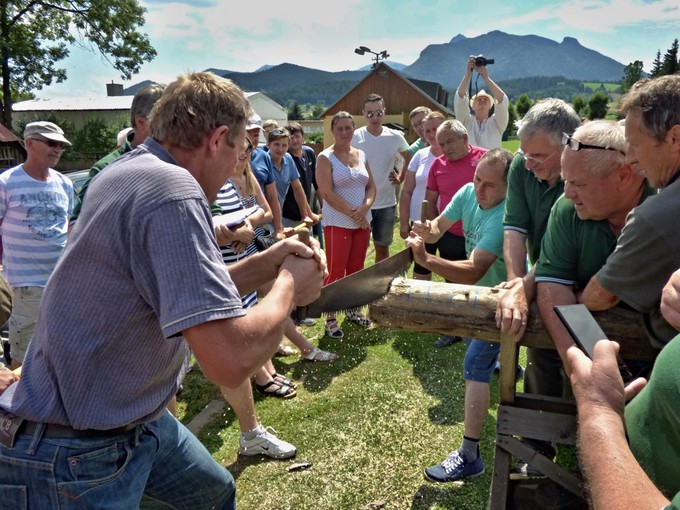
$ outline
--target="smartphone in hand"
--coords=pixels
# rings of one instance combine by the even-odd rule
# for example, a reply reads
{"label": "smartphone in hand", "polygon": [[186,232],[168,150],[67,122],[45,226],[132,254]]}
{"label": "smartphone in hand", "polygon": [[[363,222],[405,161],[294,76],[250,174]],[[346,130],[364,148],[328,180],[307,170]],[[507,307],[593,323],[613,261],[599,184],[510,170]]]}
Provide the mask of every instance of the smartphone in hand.
{"label": "smartphone in hand", "polygon": [[[560,305],[553,307],[556,313],[576,344],[593,360],[594,346],[600,340],[607,339],[607,335],[602,330],[593,316],[586,306],[582,304],[575,304],[571,305]],[[617,354],[617,359],[620,372],[624,381],[627,382],[632,379],[632,374],[623,360]]]}

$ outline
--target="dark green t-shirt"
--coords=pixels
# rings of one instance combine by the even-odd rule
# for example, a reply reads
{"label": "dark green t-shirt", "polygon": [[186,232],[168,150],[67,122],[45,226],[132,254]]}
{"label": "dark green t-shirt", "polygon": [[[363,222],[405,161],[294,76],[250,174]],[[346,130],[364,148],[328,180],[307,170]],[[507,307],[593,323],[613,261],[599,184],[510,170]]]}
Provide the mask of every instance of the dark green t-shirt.
{"label": "dark green t-shirt", "polygon": [[537,179],[532,171],[525,168],[525,160],[521,154],[517,154],[510,166],[508,177],[508,188],[505,209],[504,230],[514,230],[526,235],[529,260],[532,265],[539,259],[541,247],[541,241],[546,230],[550,211],[554,203],[563,192],[563,182],[560,178],[550,186],[545,182]]}
{"label": "dark green t-shirt", "polygon": [[[664,347],[657,358],[648,384],[625,408],[625,418],[631,450],[645,472],[660,490],[669,498],[680,492],[680,405],[680,372],[678,368],[680,361],[680,337],[676,337]],[[673,501],[676,506],[679,501],[677,496]]]}
{"label": "dark green t-shirt", "polygon": [[[536,281],[551,282],[573,286],[577,290],[583,290],[590,280],[602,267],[616,246],[617,239],[614,235],[606,220],[582,220],[578,218],[572,202],[562,194],[552,208],[545,234],[542,241],[541,251],[536,270]],[[641,198],[640,203],[657,192],[652,188],[646,185]]]}

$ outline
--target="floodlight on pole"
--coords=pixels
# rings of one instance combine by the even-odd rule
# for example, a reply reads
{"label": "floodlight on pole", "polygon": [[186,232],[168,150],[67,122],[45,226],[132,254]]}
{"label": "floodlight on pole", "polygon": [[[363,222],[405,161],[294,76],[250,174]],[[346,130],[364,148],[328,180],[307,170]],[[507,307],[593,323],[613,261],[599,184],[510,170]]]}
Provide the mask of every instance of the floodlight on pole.
{"label": "floodlight on pole", "polygon": [[385,49],[381,52],[374,52],[369,48],[365,46],[360,46],[353,51],[359,55],[364,55],[365,53],[369,53],[373,55],[372,59],[374,63],[371,68],[376,68],[382,60],[386,60],[390,56]]}

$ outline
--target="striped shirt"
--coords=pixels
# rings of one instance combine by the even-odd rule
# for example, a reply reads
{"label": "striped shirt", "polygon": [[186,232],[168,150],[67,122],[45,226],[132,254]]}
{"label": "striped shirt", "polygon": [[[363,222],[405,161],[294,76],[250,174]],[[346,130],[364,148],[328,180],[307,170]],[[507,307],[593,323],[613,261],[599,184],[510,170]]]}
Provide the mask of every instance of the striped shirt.
{"label": "striped shirt", "polygon": [[[218,193],[216,203],[221,207],[223,215],[246,207],[233,184],[228,180]],[[220,246],[223,259],[226,265],[230,265],[251,255],[257,252],[255,245],[251,242],[244,251],[238,254],[234,253],[230,246]],[[257,304],[257,292],[252,292],[242,297],[243,307],[248,308]],[[247,206],[248,207],[257,204],[252,204]]]}
{"label": "striped shirt", "polygon": [[0,174],[0,235],[2,235],[3,250],[2,267],[7,279],[12,287],[36,286],[44,288],[66,243],[68,230],[68,221],[74,205],[74,192],[72,182],[67,177],[50,168],[48,179],[44,181],[34,179],[25,172],[22,164]]}

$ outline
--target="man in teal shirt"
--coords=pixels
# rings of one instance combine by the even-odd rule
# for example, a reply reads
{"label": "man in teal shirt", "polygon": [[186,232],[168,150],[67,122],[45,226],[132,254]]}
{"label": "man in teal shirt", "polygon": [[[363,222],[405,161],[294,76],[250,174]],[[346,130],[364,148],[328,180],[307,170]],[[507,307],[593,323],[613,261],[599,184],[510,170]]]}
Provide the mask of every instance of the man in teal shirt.
{"label": "man in teal shirt", "polygon": [[[493,287],[506,279],[505,265],[503,261],[503,223],[504,205],[507,186],[507,174],[513,155],[505,149],[493,149],[482,156],[476,168],[473,181],[462,187],[454,196],[443,212],[431,222],[414,222],[413,231],[405,243],[412,248],[415,261],[422,266],[455,283]],[[464,362],[465,396],[465,428],[463,441],[459,449],[452,452],[442,463],[428,467],[425,471],[426,479],[438,482],[451,482],[483,474],[486,468],[478,450],[484,421],[490,404],[490,382],[501,344],[473,339],[465,339],[468,346]],[[467,260],[446,260],[425,251],[425,242],[434,243],[458,220],[462,220],[466,251],[468,256]]]}

